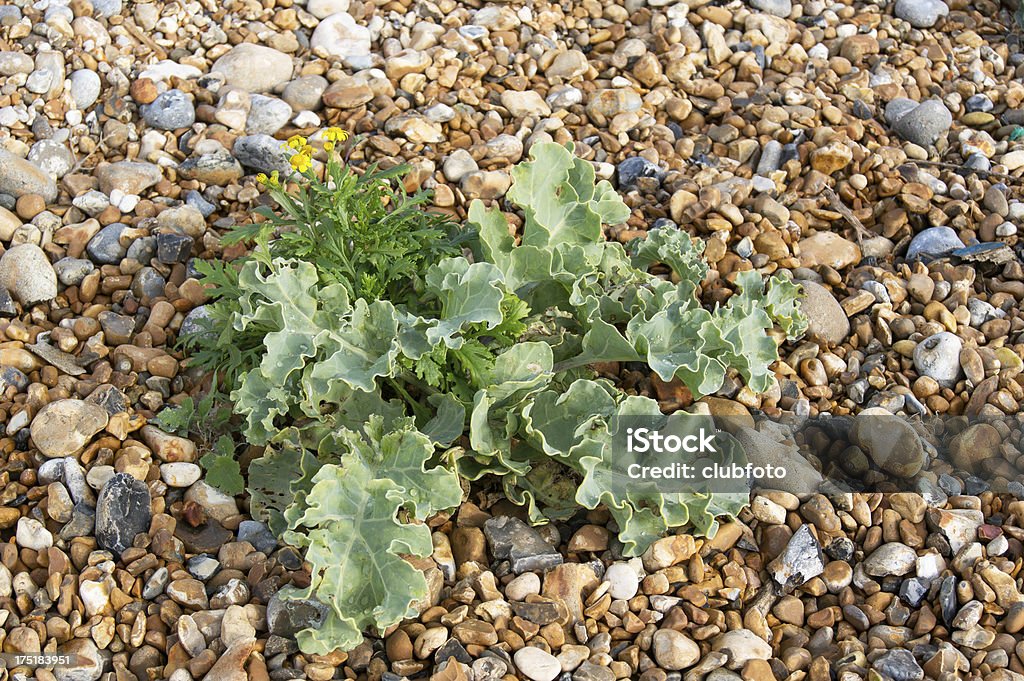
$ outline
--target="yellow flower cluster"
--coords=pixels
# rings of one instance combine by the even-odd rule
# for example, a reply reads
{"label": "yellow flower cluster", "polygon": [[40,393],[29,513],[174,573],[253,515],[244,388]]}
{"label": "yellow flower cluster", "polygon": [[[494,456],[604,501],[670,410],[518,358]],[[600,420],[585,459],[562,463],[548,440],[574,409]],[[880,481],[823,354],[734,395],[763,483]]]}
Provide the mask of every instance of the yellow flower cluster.
{"label": "yellow flower cluster", "polygon": [[294,135],[286,141],[284,147],[293,149],[297,152],[291,156],[289,162],[292,168],[299,172],[304,172],[310,169],[312,165],[312,156],[314,152],[313,147],[309,145],[306,138],[300,135]]}
{"label": "yellow flower cluster", "polygon": [[337,127],[330,127],[325,130],[323,134],[324,141],[324,149],[329,152],[335,148],[336,144],[345,141],[350,136],[347,132]]}
{"label": "yellow flower cluster", "polygon": [[262,184],[271,187],[275,187],[280,186],[279,173],[276,169],[269,176],[264,173],[258,173],[256,176],[256,180]]}
{"label": "yellow flower cluster", "polygon": [[[312,158],[314,150],[306,138],[300,135],[294,135],[285,142],[283,146],[297,151],[289,160],[291,167],[298,172],[305,172],[312,167]],[[347,132],[336,126],[325,129],[322,136],[324,140],[323,146],[325,150],[329,152],[333,150],[337,144],[345,140],[350,136]]]}

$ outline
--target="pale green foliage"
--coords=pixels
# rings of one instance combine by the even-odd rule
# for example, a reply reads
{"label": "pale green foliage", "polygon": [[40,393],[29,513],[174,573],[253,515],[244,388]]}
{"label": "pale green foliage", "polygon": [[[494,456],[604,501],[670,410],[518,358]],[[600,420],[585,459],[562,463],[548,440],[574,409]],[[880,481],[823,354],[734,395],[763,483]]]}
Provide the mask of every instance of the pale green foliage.
{"label": "pale green foliage", "polygon": [[[593,167],[557,144],[534,144],[531,161],[515,167],[508,197],[526,216],[520,241],[512,238],[504,215],[475,201],[469,217],[480,238],[474,263],[461,257],[441,260],[423,272],[421,296],[400,302],[356,297],[341,283],[325,285],[315,266],[302,260],[276,258],[247,261],[238,272],[235,309],[224,321],[239,336],[257,328],[263,339],[258,362],[241,374],[232,396],[248,442],[268,445],[268,454],[248,467],[252,511],[289,542],[304,548],[313,569],[310,587],[290,597],[315,597],[332,606],[326,625],[298,637],[303,650],[312,654],[355,645],[366,627],[381,630],[413,613],[412,604],[426,593],[423,576],[399,556],[430,554],[430,531],[418,521],[459,503],[462,491],[453,469],[472,480],[488,474],[500,475],[509,499],[527,505],[534,521],[570,516],[580,507],[608,506],[628,555],[637,555],[666,530],[688,526],[701,533],[714,532],[717,515],[735,516],[746,501],[745,495],[615,492],[612,443],[617,416],[661,414],[656,401],[624,394],[607,381],[594,381],[587,365],[603,360],[645,362],[666,381],[679,376],[697,396],[717,391],[729,370],[737,370],[756,391],[768,387],[777,347],[767,332],[777,322],[787,333],[798,334],[806,323],[795,305],[796,286],[778,279],[765,286],[756,272],[737,276],[737,291],[724,306],[707,311],[697,295],[706,271],[699,245],[681,230],[657,230],[628,250],[603,238],[602,225],[626,221],[629,210],[607,182],[595,182]],[[674,281],[648,272],[651,267],[672,268]]]}
{"label": "pale green foliage", "polygon": [[321,445],[321,453],[340,452],[338,463],[326,463],[313,475],[311,488],[302,500],[290,506],[285,514],[289,529],[283,536],[287,542],[307,549],[306,558],[313,566],[313,581],[307,589],[288,589],[281,593],[284,598],[316,598],[331,607],[322,628],[300,632],[298,641],[306,653],[325,654],[337,648],[350,649],[362,641],[362,631],[370,625],[382,631],[402,618],[415,615],[410,601],[426,597],[427,587],[424,575],[398,554],[426,557],[432,553],[431,532],[426,525],[414,523],[404,524],[397,520],[399,510],[406,510],[413,519],[421,522],[436,511],[458,505],[462,494],[457,475],[442,467],[426,469],[435,448],[428,437],[415,430],[411,419],[399,419],[388,432],[381,416],[371,416],[362,435],[347,429],[340,430],[329,445]]}
{"label": "pale green foliage", "polygon": [[[563,369],[601,361],[645,361],[665,381],[679,377],[697,397],[717,391],[730,368],[737,369],[753,390],[764,391],[770,384],[769,364],[777,359],[777,346],[765,332],[778,321],[791,336],[802,333],[805,323],[795,305],[795,285],[774,277],[767,293],[757,272],[741,272],[736,280],[739,290],[724,306],[709,311],[701,306],[696,294],[707,269],[701,258],[702,245],[696,245],[684,231],[657,229],[634,245],[631,255],[616,243],[602,240],[601,222],[622,222],[629,211],[605,181],[594,186],[594,168],[558,144],[546,143],[532,146],[531,160],[516,167],[508,196],[526,215],[520,245],[515,245],[502,214],[475,201],[469,212],[471,224],[480,232],[481,256],[498,265],[517,294],[535,311],[555,308],[572,319],[562,327],[561,345],[556,347],[555,366]],[[680,281],[675,284],[648,273],[648,268],[657,262],[672,268]]]}

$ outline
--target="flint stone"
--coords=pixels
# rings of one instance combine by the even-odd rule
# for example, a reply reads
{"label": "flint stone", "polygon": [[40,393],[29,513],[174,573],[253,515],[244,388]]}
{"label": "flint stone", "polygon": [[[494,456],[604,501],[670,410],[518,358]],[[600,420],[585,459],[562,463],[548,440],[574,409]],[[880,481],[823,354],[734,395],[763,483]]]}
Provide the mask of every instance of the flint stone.
{"label": "flint stone", "polygon": [[492,555],[497,559],[510,561],[513,572],[517,573],[549,569],[564,562],[562,556],[549,544],[541,536],[536,530],[517,518],[509,516],[502,516],[487,520],[483,528],[491,548]]}
{"label": "flint stone", "polygon": [[151,500],[147,485],[126,473],[115,473],[103,486],[98,499],[96,513],[96,533],[97,543],[100,548],[109,550],[118,555],[131,546],[136,535],[148,531],[151,518],[150,504]]}

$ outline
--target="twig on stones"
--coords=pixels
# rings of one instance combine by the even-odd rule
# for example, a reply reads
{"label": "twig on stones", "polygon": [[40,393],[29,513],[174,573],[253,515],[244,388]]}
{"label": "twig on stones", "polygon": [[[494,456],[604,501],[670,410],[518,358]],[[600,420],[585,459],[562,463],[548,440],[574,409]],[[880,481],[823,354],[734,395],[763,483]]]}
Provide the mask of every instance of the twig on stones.
{"label": "twig on stones", "polygon": [[871,232],[867,229],[851,210],[843,204],[841,200],[832,188],[825,186],[823,193],[831,208],[838,213],[854,228],[858,244],[862,243],[864,239],[873,236]]}
{"label": "twig on stones", "polygon": [[135,25],[134,21],[130,19],[126,19],[123,24],[126,30],[137,40],[141,42],[151,49],[158,59],[166,59],[167,55],[166,51],[162,48],[150,37]]}

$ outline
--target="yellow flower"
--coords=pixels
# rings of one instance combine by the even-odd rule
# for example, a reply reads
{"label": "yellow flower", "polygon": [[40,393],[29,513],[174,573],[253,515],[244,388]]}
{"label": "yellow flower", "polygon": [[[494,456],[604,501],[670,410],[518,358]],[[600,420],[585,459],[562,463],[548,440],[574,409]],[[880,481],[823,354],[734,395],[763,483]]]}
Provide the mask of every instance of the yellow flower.
{"label": "yellow flower", "polygon": [[333,143],[343,142],[349,137],[348,133],[342,129],[337,127],[330,127],[323,131],[323,138]]}
{"label": "yellow flower", "polygon": [[264,185],[268,184],[269,178],[265,173],[257,173],[256,178],[257,182]]}
{"label": "yellow flower", "polygon": [[330,152],[331,150],[332,152],[335,147],[335,143],[330,141],[326,141],[328,142],[324,142],[323,146],[324,150]]}
{"label": "yellow flower", "polygon": [[304,153],[297,153],[290,158],[289,163],[297,172],[304,172],[308,170],[312,167],[312,160],[310,156]]}
{"label": "yellow flower", "polygon": [[271,174],[267,181],[269,186],[276,187],[280,185],[279,178],[279,171],[273,170]]}
{"label": "yellow flower", "polygon": [[306,138],[300,135],[294,135],[288,139],[285,145],[293,149],[300,150],[304,147],[307,146],[307,142]]}

